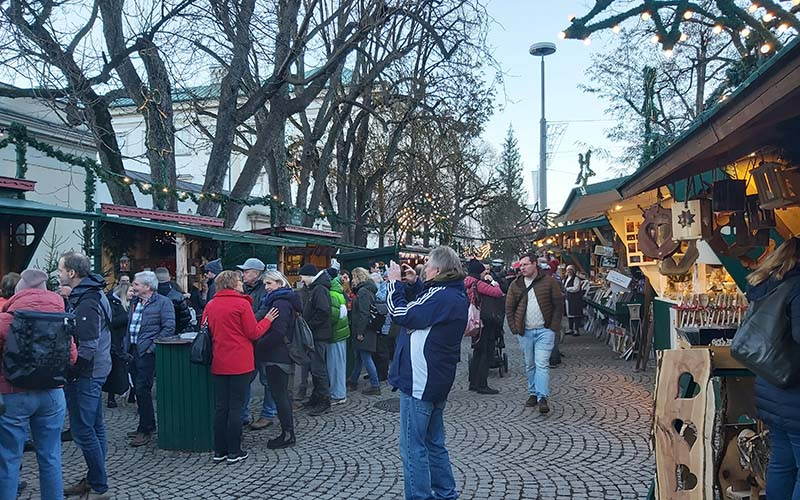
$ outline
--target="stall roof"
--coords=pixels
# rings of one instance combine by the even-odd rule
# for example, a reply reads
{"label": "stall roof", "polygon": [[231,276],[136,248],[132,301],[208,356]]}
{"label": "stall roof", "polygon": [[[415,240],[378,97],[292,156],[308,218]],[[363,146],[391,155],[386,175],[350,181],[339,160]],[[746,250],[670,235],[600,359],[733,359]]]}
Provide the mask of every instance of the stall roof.
{"label": "stall roof", "polygon": [[51,205],[23,199],[0,197],[0,213],[6,215],[21,215],[36,216],[56,218],[80,219],[84,220],[100,218],[98,214],[91,212],[86,212],[70,208]]}
{"label": "stall roof", "polygon": [[356,251],[362,251],[366,248],[338,242],[342,235],[341,233],[314,229],[305,227],[289,225],[290,226],[279,226],[251,231],[252,234],[266,235],[278,240],[297,241],[307,244],[312,244]]}
{"label": "stall roof", "polygon": [[615,202],[620,200],[621,198],[617,189],[629,177],[625,177],[617,178],[584,186],[573,188],[556,220],[562,222],[585,219],[588,217],[595,217],[605,213],[611,206]]}
{"label": "stall roof", "polygon": [[800,37],[789,43],[777,54],[761,66],[731,95],[699,116],[692,127],[687,130],[667,148],[623,182],[618,189],[624,199],[681,179],[731,163],[754,151],[793,138],[796,128],[786,126],[787,122],[800,117]]}
{"label": "stall roof", "polygon": [[610,223],[605,215],[558,227],[547,228],[545,235],[547,236],[551,236],[568,232],[596,228],[606,226],[610,226]]}
{"label": "stall roof", "polygon": [[102,216],[102,222],[114,223],[180,233],[213,240],[263,245],[297,247],[305,247],[305,242],[294,239],[273,237],[249,232],[245,232],[222,228],[172,223],[135,218],[112,216]]}

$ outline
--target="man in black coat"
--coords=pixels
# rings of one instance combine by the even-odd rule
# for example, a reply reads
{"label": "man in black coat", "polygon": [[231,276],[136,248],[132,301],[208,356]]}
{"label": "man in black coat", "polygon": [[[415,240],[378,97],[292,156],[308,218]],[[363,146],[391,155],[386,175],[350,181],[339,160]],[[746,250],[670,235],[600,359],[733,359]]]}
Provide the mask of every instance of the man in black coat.
{"label": "man in black coat", "polygon": [[181,333],[191,329],[192,319],[188,301],[184,295],[179,291],[175,287],[171,281],[169,270],[163,267],[159,267],[154,271],[158,280],[158,286],[157,293],[170,299],[173,305],[175,313],[175,334]]}
{"label": "man in black coat", "polygon": [[311,397],[303,406],[310,409],[310,415],[315,416],[327,413],[330,409],[330,389],[327,368],[327,350],[333,334],[332,313],[330,294],[330,278],[326,270],[318,271],[313,264],[306,264],[300,269],[299,274],[306,290],[302,295],[303,299],[303,317],[311,329],[314,339],[314,349],[310,354],[310,370],[312,375],[313,389]]}

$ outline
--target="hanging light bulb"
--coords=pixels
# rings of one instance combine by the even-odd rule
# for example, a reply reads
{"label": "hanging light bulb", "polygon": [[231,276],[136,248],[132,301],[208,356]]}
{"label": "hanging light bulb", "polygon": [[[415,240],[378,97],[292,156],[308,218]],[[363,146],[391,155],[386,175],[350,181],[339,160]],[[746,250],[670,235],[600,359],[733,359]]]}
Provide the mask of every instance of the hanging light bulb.
{"label": "hanging light bulb", "polygon": [[586,37],[583,41],[584,45],[589,46],[591,43],[591,39],[588,37]]}
{"label": "hanging light bulb", "polygon": [[757,3],[753,3],[748,9],[749,12],[752,13],[756,12],[758,10],[759,6]]}
{"label": "hanging light bulb", "polygon": [[564,39],[566,38],[566,32],[564,31],[560,31],[558,35],[558,38],[563,40]]}
{"label": "hanging light bulb", "polygon": [[723,30],[723,28],[721,24],[716,24],[712,30],[712,32],[715,34],[720,34]]}
{"label": "hanging light bulb", "polygon": [[126,177],[123,178],[123,182],[126,184],[130,184],[132,182],[131,178],[130,178],[126,176]]}
{"label": "hanging light bulb", "polygon": [[169,188],[167,187],[163,187],[162,190],[162,192],[167,193],[169,192]]}
{"label": "hanging light bulb", "polygon": [[771,45],[768,43],[764,43],[760,48],[760,52],[764,54],[769,53],[771,50]]}
{"label": "hanging light bulb", "polygon": [[683,18],[687,20],[691,19],[692,18],[694,13],[690,10],[686,10],[683,15]]}
{"label": "hanging light bulb", "polygon": [[612,32],[616,34],[621,32],[621,27],[618,25],[614,25],[612,28]]}
{"label": "hanging light bulb", "polygon": [[792,5],[795,6],[800,5],[800,0],[792,0]]}
{"label": "hanging light bulb", "polygon": [[659,42],[660,41],[660,37],[656,34],[655,36],[654,34],[652,38],[651,36],[651,42],[655,44]]}
{"label": "hanging light bulb", "polygon": [[789,29],[789,27],[790,27],[788,23],[782,23],[778,26],[777,31],[782,33]]}
{"label": "hanging light bulb", "polygon": [[749,28],[745,27],[740,32],[741,36],[746,38],[747,37],[749,36],[751,32]]}
{"label": "hanging light bulb", "polygon": [[145,190],[150,189],[150,187],[151,187],[149,183],[143,183],[141,187]]}
{"label": "hanging light bulb", "polygon": [[682,42],[685,42],[688,38],[688,34],[685,33],[681,33],[679,40]]}
{"label": "hanging light bulb", "polygon": [[644,11],[641,15],[641,19],[645,21],[649,20],[651,17],[651,13],[650,15],[649,11]]}
{"label": "hanging light bulb", "polygon": [[673,55],[673,49],[665,49],[664,52],[664,56],[667,58],[671,58]]}
{"label": "hanging light bulb", "polygon": [[772,21],[775,17],[773,13],[769,12],[768,12],[762,17],[763,22],[768,22]]}

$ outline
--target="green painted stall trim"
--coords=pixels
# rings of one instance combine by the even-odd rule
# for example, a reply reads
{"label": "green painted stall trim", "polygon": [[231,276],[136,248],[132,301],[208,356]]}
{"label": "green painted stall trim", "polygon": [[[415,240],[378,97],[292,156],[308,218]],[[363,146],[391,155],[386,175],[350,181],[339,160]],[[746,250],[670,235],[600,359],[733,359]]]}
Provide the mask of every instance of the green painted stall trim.
{"label": "green painted stall trim", "polygon": [[656,350],[671,349],[670,312],[673,304],[660,300],[654,300],[653,305],[654,334],[653,347]]}
{"label": "green painted stall trim", "polygon": [[388,264],[390,260],[399,261],[399,248],[395,246],[364,250],[360,251],[343,253],[336,256],[341,265],[342,269],[351,270],[356,267],[368,268],[370,261],[382,261]]}
{"label": "green painted stall trim", "polygon": [[278,247],[270,245],[258,245],[247,243],[229,242],[225,242],[221,258],[224,269],[236,269],[235,266],[243,264],[246,259],[256,257],[266,264],[278,264]]}
{"label": "green painted stall trim", "polygon": [[545,233],[547,236],[551,236],[573,231],[583,230],[597,228],[611,225],[606,216],[604,215],[599,217],[558,227],[548,228]]}
{"label": "green painted stall trim", "polygon": [[156,379],[158,442],[159,449],[202,452],[213,450],[213,419],[215,403],[210,367],[190,363],[189,358],[191,343],[172,344],[156,342],[156,368],[158,375]]}
{"label": "green painted stall trim", "polygon": [[88,220],[96,219],[100,217],[97,213],[87,212],[74,209],[46,204],[22,199],[0,197],[0,214],[7,215],[18,215],[57,218]]}

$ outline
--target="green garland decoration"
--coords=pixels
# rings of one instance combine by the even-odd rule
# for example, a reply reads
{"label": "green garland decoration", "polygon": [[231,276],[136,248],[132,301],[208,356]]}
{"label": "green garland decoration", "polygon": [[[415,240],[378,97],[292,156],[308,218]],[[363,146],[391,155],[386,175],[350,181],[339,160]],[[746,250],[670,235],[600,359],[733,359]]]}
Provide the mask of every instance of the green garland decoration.
{"label": "green garland decoration", "polygon": [[[86,172],[84,189],[85,195],[85,211],[92,214],[95,210],[96,176],[92,170],[87,170]],[[89,220],[84,220],[83,225],[83,250],[85,255],[90,255],[94,252],[93,222]]]}

